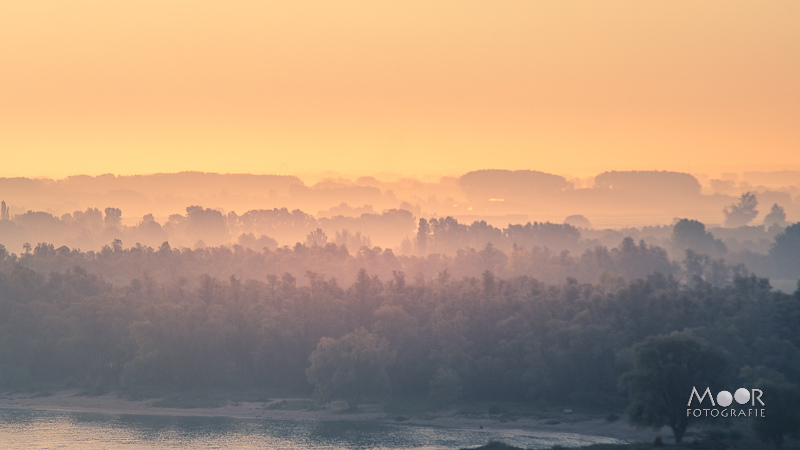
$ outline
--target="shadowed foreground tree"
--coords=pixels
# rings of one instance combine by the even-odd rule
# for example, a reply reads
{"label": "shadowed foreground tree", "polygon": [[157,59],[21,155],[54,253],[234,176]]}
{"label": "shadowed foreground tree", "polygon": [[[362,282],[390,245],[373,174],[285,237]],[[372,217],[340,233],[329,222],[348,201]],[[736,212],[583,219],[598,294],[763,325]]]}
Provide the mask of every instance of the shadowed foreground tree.
{"label": "shadowed foreground tree", "polygon": [[686,413],[687,403],[693,387],[701,387],[711,386],[720,382],[726,374],[728,364],[726,355],[722,350],[709,346],[685,332],[674,332],[668,335],[650,336],[644,341],[633,346],[633,370],[622,375],[620,383],[627,388],[630,400],[628,411],[630,421],[637,426],[651,426],[658,428],[666,424],[672,429],[676,443],[681,443],[690,420]]}
{"label": "shadowed foreground tree", "polygon": [[800,390],[797,386],[786,383],[778,383],[770,381],[763,381],[760,386],[764,392],[764,403],[769,406],[769,414],[758,420],[754,420],[753,425],[756,433],[762,441],[775,443],[776,449],[782,449],[785,434],[796,439],[800,436],[800,414],[797,407],[800,402]]}
{"label": "shadowed foreground tree", "polygon": [[395,352],[389,349],[388,341],[361,328],[337,340],[330,338],[322,338],[309,359],[311,365],[306,371],[309,382],[315,387],[315,394],[320,402],[328,402],[334,397],[343,397],[351,410],[356,408],[365,395],[378,393],[389,386],[386,368],[394,362]]}
{"label": "shadowed foreground tree", "polygon": [[746,366],[741,370],[740,378],[763,391],[763,399],[766,410],[766,416],[754,418],[752,422],[754,431],[763,442],[770,442],[774,444],[776,449],[781,449],[787,435],[795,439],[800,438],[800,398],[800,388],[796,385],[789,383],[783,374],[763,366],[753,368]]}

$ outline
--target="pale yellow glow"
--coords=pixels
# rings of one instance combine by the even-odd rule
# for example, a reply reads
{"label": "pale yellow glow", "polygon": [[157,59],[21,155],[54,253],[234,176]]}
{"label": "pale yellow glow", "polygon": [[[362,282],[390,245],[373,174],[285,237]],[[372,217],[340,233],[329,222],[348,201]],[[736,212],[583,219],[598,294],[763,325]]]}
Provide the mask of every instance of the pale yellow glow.
{"label": "pale yellow glow", "polygon": [[740,170],[800,168],[800,26],[800,1],[543,2],[427,1],[381,2],[345,0],[337,2],[95,0],[53,1],[30,0],[0,4],[0,176],[65,176],[78,173],[132,174],[189,170],[288,174],[333,171],[355,174],[382,172],[455,175],[481,168],[531,169],[583,176],[611,169],[666,169],[715,173]]}

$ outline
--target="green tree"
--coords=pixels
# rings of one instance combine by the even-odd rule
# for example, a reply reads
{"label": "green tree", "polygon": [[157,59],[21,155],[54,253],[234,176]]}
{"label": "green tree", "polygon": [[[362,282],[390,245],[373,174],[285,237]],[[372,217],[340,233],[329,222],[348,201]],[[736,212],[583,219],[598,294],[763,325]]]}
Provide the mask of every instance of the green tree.
{"label": "green tree", "polygon": [[315,393],[318,399],[323,402],[329,401],[334,397],[340,397],[346,400],[350,409],[355,409],[366,394],[379,393],[389,385],[386,368],[394,362],[395,352],[389,349],[388,341],[361,328],[337,340],[330,338],[322,338],[308,360],[311,364],[306,371],[309,382],[315,387]]}
{"label": "green tree", "polygon": [[620,380],[621,385],[627,388],[630,400],[628,411],[630,421],[637,426],[651,426],[658,428],[666,424],[672,429],[676,443],[681,443],[691,418],[686,415],[687,400],[695,386],[710,386],[722,381],[727,371],[728,359],[724,351],[709,346],[686,332],[674,332],[668,335],[650,336],[644,341],[633,346],[633,370],[624,374]]}

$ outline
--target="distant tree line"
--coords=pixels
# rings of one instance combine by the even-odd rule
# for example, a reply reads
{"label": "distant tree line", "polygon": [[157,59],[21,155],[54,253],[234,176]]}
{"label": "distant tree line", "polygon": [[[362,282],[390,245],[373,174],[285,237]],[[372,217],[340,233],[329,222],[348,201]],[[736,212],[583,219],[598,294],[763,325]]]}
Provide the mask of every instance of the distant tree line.
{"label": "distant tree line", "polygon": [[[395,209],[374,213],[366,213],[356,217],[337,216],[318,218],[299,210],[280,208],[268,210],[251,210],[241,214],[231,212],[224,214],[220,210],[195,206],[187,206],[185,214],[172,214],[160,224],[151,213],[143,216],[135,225],[122,225],[122,212],[119,208],[109,207],[103,210],[93,208],[57,216],[41,211],[30,211],[10,217],[4,203],[0,209],[0,243],[11,249],[20,249],[24,243],[49,242],[80,249],[96,251],[114,239],[155,247],[168,240],[175,246],[191,248],[213,247],[237,243],[258,250],[267,247],[274,250],[281,244],[292,244],[304,241],[307,234],[318,228],[325,230],[333,237],[338,233],[343,236],[338,244],[369,245],[369,238],[382,245],[394,245],[414,232],[414,217],[409,211]],[[368,240],[352,240],[357,233]]]}
{"label": "distant tree line", "polygon": [[[460,259],[488,249],[500,251],[508,257],[517,252],[530,252],[544,261],[533,265],[545,270],[544,266],[570,261],[569,265],[551,270],[552,276],[535,271],[489,266],[481,268],[504,276],[529,275],[545,281],[557,282],[570,275],[581,281],[593,281],[597,273],[586,267],[587,261],[574,262],[593,257],[604,258],[597,249],[618,247],[628,237],[638,246],[645,240],[647,247],[664,249],[667,262],[657,260],[656,255],[637,269],[629,267],[606,267],[610,272],[636,278],[654,271],[677,274],[665,264],[681,263],[687,258],[687,250],[716,262],[722,261],[729,266],[744,266],[758,274],[774,279],[790,280],[800,277],[800,246],[796,245],[800,231],[797,227],[786,223],[784,210],[776,204],[765,219],[765,225],[707,229],[704,223],[690,219],[676,219],[672,225],[651,227],[599,230],[580,228],[566,223],[532,222],[496,227],[482,220],[467,224],[449,216],[416,219],[411,212],[402,209],[362,214],[358,217],[337,216],[317,218],[301,211],[288,209],[254,210],[241,214],[196,206],[187,207],[185,214],[173,214],[161,224],[149,213],[135,225],[124,225],[120,208],[88,209],[57,217],[45,212],[33,211],[9,217],[8,208],[0,206],[0,244],[8,256],[26,256],[47,242],[61,255],[81,253],[89,258],[117,245],[145,251],[160,248],[166,241],[173,249],[216,252],[221,246],[246,249],[261,253],[285,253],[301,245],[326,248],[330,244],[346,248],[351,255],[374,252],[376,246],[398,258],[416,256],[420,258]],[[744,193],[738,203],[730,205],[725,213],[732,217],[752,217],[756,202],[754,194]],[[280,271],[301,275],[308,269],[334,275],[330,271],[290,264]],[[395,269],[415,274],[419,269],[404,264],[375,272],[385,278]],[[452,271],[455,276],[480,274],[473,269]],[[210,269],[203,269],[208,273],[222,275]],[[352,281],[352,269],[345,278]]]}
{"label": "distant tree line", "polygon": [[[44,273],[65,271],[77,265],[101,276],[116,285],[126,284],[146,272],[158,282],[183,282],[193,286],[203,273],[224,279],[232,275],[248,279],[262,279],[266,276],[288,273],[302,280],[308,270],[347,284],[354,282],[357,269],[365,266],[382,279],[390,278],[393,272],[403,272],[412,277],[446,272],[453,277],[477,277],[487,270],[501,278],[528,276],[549,283],[560,283],[569,276],[583,283],[622,277],[628,280],[639,279],[656,272],[690,285],[697,278],[717,286],[723,286],[735,277],[749,272],[774,274],[780,279],[800,279],[800,224],[791,225],[777,234],[768,254],[730,253],[722,242],[707,231],[702,223],[687,219],[679,220],[672,229],[667,249],[624,237],[612,248],[596,244],[578,253],[552,251],[546,244],[575,239],[579,231],[570,226],[547,223],[511,225],[504,231],[479,222],[469,226],[460,224],[452,218],[421,220],[415,244],[427,250],[418,255],[399,254],[392,250],[369,246],[369,239],[359,233],[340,232],[330,239],[320,228],[308,233],[304,243],[270,249],[267,245],[258,250],[243,245],[191,248],[174,248],[166,241],[155,248],[138,244],[128,248],[117,238],[97,252],[82,250],[41,242],[35,245],[27,244],[18,256],[0,243],[0,269],[18,263]],[[482,243],[480,237],[492,240],[480,247],[455,248],[458,243]],[[254,242],[266,240],[249,236]],[[492,244],[496,239],[502,246]]]}
{"label": "distant tree line", "polygon": [[687,282],[698,276],[718,285],[730,281],[735,273],[743,273],[744,267],[727,265],[724,261],[688,252],[683,265],[669,261],[666,250],[626,238],[615,248],[598,246],[573,257],[568,252],[554,253],[546,247],[534,246],[529,248],[514,246],[505,252],[489,244],[478,250],[470,248],[457,250],[453,255],[430,253],[423,256],[398,255],[389,249],[363,247],[352,253],[345,244],[332,243],[320,229],[308,234],[305,244],[300,242],[293,247],[265,248],[259,252],[239,245],[188,249],[173,249],[167,241],[157,248],[138,245],[127,249],[120,240],[115,240],[97,252],[86,252],[46,243],[26,247],[21,255],[11,254],[0,243],[0,269],[20,264],[44,273],[65,271],[75,266],[80,266],[103,277],[115,285],[127,284],[145,273],[159,282],[186,283],[193,287],[201,275],[208,274],[222,278],[232,276],[264,280],[266,276],[288,273],[302,280],[309,271],[349,284],[354,281],[359,268],[369,267],[371,272],[382,279],[390,279],[394,272],[404,272],[413,277],[431,278],[439,272],[458,278],[467,276],[478,277],[488,270],[500,278],[527,276],[556,284],[570,276],[581,282],[592,282],[602,279],[637,279],[656,272]]}

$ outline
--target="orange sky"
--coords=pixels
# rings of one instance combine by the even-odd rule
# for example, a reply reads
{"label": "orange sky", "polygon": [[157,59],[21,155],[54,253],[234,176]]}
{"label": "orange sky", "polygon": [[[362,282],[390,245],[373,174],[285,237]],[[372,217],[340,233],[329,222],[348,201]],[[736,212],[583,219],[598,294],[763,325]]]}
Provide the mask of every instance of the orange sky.
{"label": "orange sky", "polygon": [[72,174],[126,174],[199,170],[203,171],[299,174],[332,170],[346,173],[459,174],[479,168],[533,169],[585,177],[609,169],[666,169],[710,173],[756,169],[800,169],[800,1],[530,1],[302,1],[298,2],[185,0],[28,0],[0,2],[0,176],[66,176]]}

